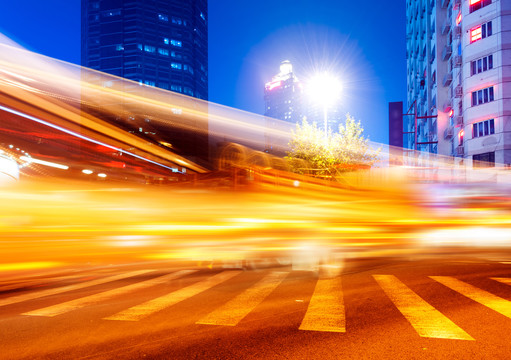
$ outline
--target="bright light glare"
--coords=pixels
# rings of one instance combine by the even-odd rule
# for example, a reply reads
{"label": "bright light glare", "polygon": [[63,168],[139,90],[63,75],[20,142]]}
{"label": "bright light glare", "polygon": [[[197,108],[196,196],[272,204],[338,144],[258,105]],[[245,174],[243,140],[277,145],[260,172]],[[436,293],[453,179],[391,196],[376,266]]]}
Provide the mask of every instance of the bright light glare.
{"label": "bright light glare", "polygon": [[36,163],[42,165],[66,170],[70,168],[69,167],[65,165],[55,163],[37,159],[30,157],[25,156],[21,156],[20,159],[29,163]]}
{"label": "bright light glare", "polygon": [[107,177],[107,175],[103,173],[99,173],[98,176],[98,177],[105,178]]}
{"label": "bright light glare", "polygon": [[83,172],[81,173],[87,174],[91,174],[94,172],[91,170],[85,169],[81,171]]}
{"label": "bright light glare", "polygon": [[329,106],[333,104],[339,98],[342,88],[342,84],[334,75],[324,72],[316,75],[309,81],[308,86],[308,92],[312,99],[316,102],[321,104],[325,106]]}

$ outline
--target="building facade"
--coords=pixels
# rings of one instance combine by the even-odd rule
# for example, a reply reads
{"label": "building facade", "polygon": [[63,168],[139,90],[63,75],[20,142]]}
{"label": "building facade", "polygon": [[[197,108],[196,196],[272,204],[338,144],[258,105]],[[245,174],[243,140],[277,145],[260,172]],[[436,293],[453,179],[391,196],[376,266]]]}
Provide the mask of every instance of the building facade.
{"label": "building facade", "polygon": [[86,67],[129,79],[145,85],[158,87],[202,99],[208,100],[208,47],[207,0],[82,0],[82,65]]}
{"label": "building facade", "polygon": [[[177,95],[173,97],[158,88],[204,100],[208,100],[208,45],[207,0],[82,0],[82,66],[134,81],[130,82],[112,77],[106,78],[99,73],[83,70],[83,80],[101,87],[105,87],[150,98],[156,97],[162,101],[176,105],[188,101],[183,97]],[[99,99],[96,103],[102,110],[111,109],[111,117],[106,120],[159,146],[170,148],[175,152],[195,162],[207,162],[209,156],[208,145],[207,122],[201,122],[192,118],[185,118],[180,107],[176,106],[171,115],[154,114],[154,108],[146,107],[126,96],[118,103],[107,103],[105,99]],[[182,125],[186,123],[194,131],[188,130]],[[198,102],[193,106],[203,108],[203,104]],[[94,107],[83,110],[94,113]]]}
{"label": "building facade", "polygon": [[511,165],[511,2],[504,0],[407,0],[407,102],[412,116],[405,116],[405,129],[410,133],[407,137],[405,147],[454,157],[460,162],[477,165],[482,161],[490,165]]}
{"label": "building facade", "polygon": [[281,63],[279,73],[273,77],[271,81],[265,84],[264,93],[265,110],[264,115],[266,118],[265,151],[273,154],[277,154],[281,155],[286,144],[281,144],[277,136],[273,136],[275,132],[281,129],[281,124],[277,123],[275,119],[283,121],[292,124],[300,123],[303,117],[303,104],[302,106],[303,96],[302,85],[294,73],[291,62],[286,60]]}

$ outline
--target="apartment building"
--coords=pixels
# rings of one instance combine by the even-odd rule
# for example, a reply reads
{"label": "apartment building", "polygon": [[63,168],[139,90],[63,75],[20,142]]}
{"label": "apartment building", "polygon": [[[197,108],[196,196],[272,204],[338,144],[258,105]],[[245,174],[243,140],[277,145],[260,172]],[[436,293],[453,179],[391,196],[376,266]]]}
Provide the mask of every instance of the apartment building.
{"label": "apartment building", "polygon": [[404,125],[408,132],[406,148],[455,157],[456,162],[462,162],[476,166],[511,165],[511,0],[407,0],[407,62],[408,104],[414,116],[406,116]]}

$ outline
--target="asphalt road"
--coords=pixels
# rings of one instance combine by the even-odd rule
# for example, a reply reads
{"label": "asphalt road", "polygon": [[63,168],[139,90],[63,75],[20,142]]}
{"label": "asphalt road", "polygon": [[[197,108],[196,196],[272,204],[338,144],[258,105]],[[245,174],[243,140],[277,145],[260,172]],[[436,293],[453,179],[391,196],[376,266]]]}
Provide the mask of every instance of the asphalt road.
{"label": "asphalt road", "polygon": [[327,276],[328,272],[297,271],[285,266],[250,270],[219,268],[178,268],[169,264],[144,264],[65,271],[44,276],[33,275],[16,280],[0,282],[0,359],[334,359],[511,359],[511,286],[504,280],[511,277],[511,253],[501,253],[498,257],[438,255],[411,259],[399,258],[354,259],[346,261],[341,275]]}

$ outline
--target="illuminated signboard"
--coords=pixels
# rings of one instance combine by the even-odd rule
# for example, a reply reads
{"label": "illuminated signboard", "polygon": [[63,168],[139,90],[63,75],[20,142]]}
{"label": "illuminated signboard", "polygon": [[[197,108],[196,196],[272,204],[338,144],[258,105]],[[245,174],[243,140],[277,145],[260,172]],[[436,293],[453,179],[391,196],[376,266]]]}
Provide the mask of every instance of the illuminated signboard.
{"label": "illuminated signboard", "polygon": [[460,25],[462,19],[462,15],[460,11],[459,14],[457,16],[456,21],[456,25]]}
{"label": "illuminated signboard", "polygon": [[282,85],[282,81],[278,80],[278,81],[271,82],[266,84],[266,88],[271,91],[272,90],[281,86]]}
{"label": "illuminated signboard", "polygon": [[470,5],[474,5],[479,3],[482,1],[480,0],[470,0]]}

